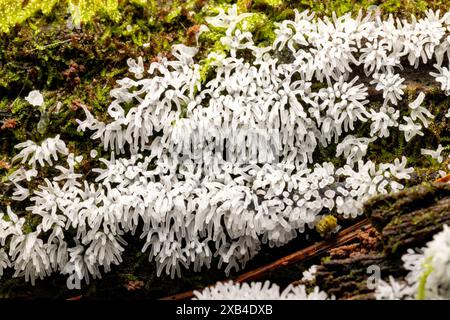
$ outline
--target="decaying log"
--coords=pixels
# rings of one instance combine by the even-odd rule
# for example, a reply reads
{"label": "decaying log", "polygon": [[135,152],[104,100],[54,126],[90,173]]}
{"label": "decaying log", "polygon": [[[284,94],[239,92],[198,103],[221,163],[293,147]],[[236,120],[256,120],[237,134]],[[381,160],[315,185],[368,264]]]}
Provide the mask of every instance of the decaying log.
{"label": "decaying log", "polygon": [[429,184],[425,184],[410,188],[395,194],[377,196],[369,201],[365,207],[365,213],[375,228],[361,234],[359,238],[366,238],[366,242],[362,241],[352,245],[341,246],[330,250],[330,255],[323,260],[318,268],[315,283],[330,294],[340,299],[373,298],[372,290],[367,287],[367,281],[370,274],[367,267],[377,266],[383,279],[392,274],[395,278],[406,274],[402,267],[401,255],[409,248],[422,247],[438,232],[442,229],[443,224],[450,224],[450,184],[439,182]]}
{"label": "decaying log", "polygon": [[442,229],[443,224],[450,224],[450,183],[433,183],[431,184],[423,184],[403,191],[395,194],[378,196],[367,203],[365,212],[373,224],[382,235],[386,252],[392,254],[401,253],[406,249],[410,247],[421,246],[426,242],[430,240],[435,233]]}
{"label": "decaying log", "polygon": [[[260,280],[269,272],[288,265],[327,255],[321,262],[318,268],[314,284],[339,299],[373,299],[373,290],[367,287],[367,279],[371,275],[368,271],[370,266],[377,266],[382,276],[392,275],[397,278],[405,275],[400,258],[407,248],[423,246],[437,232],[442,228],[443,224],[450,223],[450,183],[437,182],[429,184],[424,184],[393,194],[377,196],[366,203],[365,212],[367,218],[343,230],[334,238],[319,242],[280,259],[274,262],[238,276],[234,281],[241,282]],[[193,297],[193,290],[164,298],[166,300],[179,300]],[[303,283],[297,280],[294,284]]]}

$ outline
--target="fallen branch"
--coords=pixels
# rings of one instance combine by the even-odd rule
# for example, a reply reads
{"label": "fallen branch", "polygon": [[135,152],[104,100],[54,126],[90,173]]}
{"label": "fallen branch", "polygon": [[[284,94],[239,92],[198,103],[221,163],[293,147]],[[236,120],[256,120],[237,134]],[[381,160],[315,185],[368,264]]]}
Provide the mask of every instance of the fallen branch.
{"label": "fallen branch", "polygon": [[450,181],[450,174],[447,174],[447,175],[436,180],[436,182],[438,182],[445,183]]}

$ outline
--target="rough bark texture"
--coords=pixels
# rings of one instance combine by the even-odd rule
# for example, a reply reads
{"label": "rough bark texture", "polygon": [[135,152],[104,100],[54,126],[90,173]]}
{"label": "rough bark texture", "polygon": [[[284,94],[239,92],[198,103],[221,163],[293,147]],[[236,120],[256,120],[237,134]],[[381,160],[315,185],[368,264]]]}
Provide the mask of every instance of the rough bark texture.
{"label": "rough bark texture", "polygon": [[372,224],[371,228],[362,231],[358,238],[352,243],[337,247],[329,251],[329,255],[322,260],[318,269],[315,283],[328,292],[340,299],[373,299],[373,291],[366,286],[369,275],[367,268],[373,265],[379,266],[383,279],[390,275],[397,277],[405,276],[405,272],[402,267],[401,255],[409,248],[422,247],[446,224],[450,224],[450,184],[446,183],[421,184],[395,194],[378,196],[370,200],[366,205],[365,212]]}

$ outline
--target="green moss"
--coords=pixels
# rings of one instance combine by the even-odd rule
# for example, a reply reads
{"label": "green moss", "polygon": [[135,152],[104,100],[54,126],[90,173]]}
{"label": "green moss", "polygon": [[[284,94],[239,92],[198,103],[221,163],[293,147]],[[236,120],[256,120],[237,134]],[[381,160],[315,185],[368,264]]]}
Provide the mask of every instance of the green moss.
{"label": "green moss", "polygon": [[447,7],[449,3],[448,1],[402,0],[389,0],[385,1],[375,0],[363,0],[359,1],[351,0],[337,0],[339,1],[328,0],[320,1],[304,0],[297,1],[291,1],[299,4],[300,9],[308,9],[313,11],[320,15],[331,15],[332,11],[339,15],[351,12],[356,13],[360,10],[379,10],[381,14],[385,16],[389,14],[394,13],[399,16],[407,17],[412,14],[418,15],[422,15],[426,9],[432,9],[434,10]]}
{"label": "green moss", "polygon": [[181,15],[181,8],[182,7],[178,6],[174,8],[173,8],[165,18],[165,22],[170,23],[172,22]]}
{"label": "green moss", "polygon": [[18,98],[16,99],[15,99],[9,107],[13,115],[18,116],[24,116],[25,113],[29,113],[34,107],[30,105],[27,101],[23,99]]}
{"label": "green moss", "polygon": [[278,8],[282,6],[284,3],[284,1],[282,0],[254,0],[254,4],[257,5],[262,4],[267,5],[274,8]]}
{"label": "green moss", "polygon": [[422,267],[423,270],[421,275],[420,275],[418,287],[417,292],[417,300],[424,300],[426,297],[426,283],[429,276],[433,271],[433,267],[431,263],[431,259],[429,258],[424,261],[424,263]]}
{"label": "green moss", "polygon": [[274,31],[275,27],[273,23],[266,14],[262,13],[255,13],[250,16],[244,19],[238,23],[237,28],[245,32],[252,32],[254,35],[254,40],[259,43],[267,45],[270,43],[272,43],[275,38],[275,34]]}
{"label": "green moss", "polygon": [[[50,14],[58,2],[57,0],[31,0],[27,1],[7,0],[0,0],[0,11],[2,14],[0,17],[0,32],[8,33],[15,25],[25,22],[28,19],[39,13],[46,15]],[[84,22],[88,22],[92,21],[93,17],[98,14],[104,14],[114,21],[118,21],[120,17],[120,13],[118,9],[118,0],[68,0],[66,1],[60,1],[69,11],[75,25],[78,25]]]}
{"label": "green moss", "polygon": [[399,241],[395,242],[392,246],[391,244],[391,248],[390,252],[393,254],[396,254],[397,253],[400,246],[401,246],[401,242]]}
{"label": "green moss", "polygon": [[429,8],[433,8],[433,5],[431,5],[430,1],[417,0],[415,1],[388,0],[387,0],[380,4],[380,9],[388,13],[395,13],[404,8],[405,11],[413,13],[422,12]]}
{"label": "green moss", "polygon": [[211,75],[214,68],[214,64],[218,62],[218,60],[222,57],[226,57],[226,53],[227,51],[225,47],[221,46],[216,46],[219,48],[209,53],[214,54],[200,61],[200,82],[205,83],[209,77]]}
{"label": "green moss", "polygon": [[236,4],[239,11],[240,12],[247,12],[250,8],[254,2],[253,0],[237,0]]}

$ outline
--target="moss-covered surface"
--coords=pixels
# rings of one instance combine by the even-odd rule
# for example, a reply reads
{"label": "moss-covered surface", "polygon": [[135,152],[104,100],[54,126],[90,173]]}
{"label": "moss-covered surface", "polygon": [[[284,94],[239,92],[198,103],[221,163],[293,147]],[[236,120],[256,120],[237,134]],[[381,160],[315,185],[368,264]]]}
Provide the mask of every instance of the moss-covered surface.
{"label": "moss-covered surface", "polygon": [[383,237],[385,250],[387,254],[398,254],[404,252],[407,248],[419,246],[425,242],[431,240],[432,235],[441,230],[443,225],[450,223],[450,184],[446,183],[427,183],[390,195],[381,195],[374,198],[367,202],[365,211],[372,223],[381,233]]}
{"label": "moss-covered surface", "polygon": [[[76,129],[75,119],[84,117],[80,107],[84,103],[99,119],[105,119],[107,107],[110,101],[109,92],[115,85],[116,80],[128,75],[126,61],[130,57],[145,56],[147,66],[157,55],[169,55],[171,45],[180,42],[192,45],[196,44],[195,33],[206,16],[215,14],[218,8],[225,8],[235,1],[219,1],[192,0],[182,1],[119,1],[120,19],[111,19],[110,15],[101,14],[82,24],[80,29],[67,27],[67,22],[70,16],[67,12],[67,3],[59,0],[46,15],[39,11],[1,36],[0,47],[0,160],[7,162],[14,154],[13,145],[30,138],[36,141],[60,132],[64,140],[73,142],[73,147],[78,154],[82,154],[91,147]],[[420,15],[422,9],[443,7],[447,2],[417,1],[333,1],[317,2],[307,1],[239,0],[238,5],[241,11],[248,11],[258,13],[240,23],[240,27],[255,32],[256,42],[263,43],[272,39],[274,22],[293,16],[293,8],[312,9],[320,14],[329,14],[333,9],[339,14],[377,5],[385,14],[392,11],[398,14],[415,13]],[[385,143],[399,145],[394,155],[381,144],[376,144],[381,150],[373,149],[374,158],[386,162],[399,154],[414,155],[423,146],[433,147],[439,141],[446,142],[450,138],[445,133],[448,128],[441,119],[449,103],[444,97],[437,95],[429,97],[430,109],[436,114],[440,115],[427,133],[431,139],[419,139],[405,146],[400,136],[394,136]],[[219,41],[223,30],[212,30],[201,35],[199,59],[204,66],[205,80],[207,79],[209,61],[203,59],[208,51],[224,51]],[[44,93],[45,105],[40,109],[31,106],[23,99],[31,89],[37,89]],[[411,80],[408,97],[401,107],[405,111],[407,102],[414,97],[414,91],[424,84]],[[425,159],[410,159],[424,162],[429,168],[430,162]],[[416,75],[411,69],[412,78]]]}
{"label": "moss-covered surface", "polygon": [[[85,104],[97,118],[107,120],[106,110],[110,102],[109,91],[115,87],[115,81],[129,75],[126,60],[130,57],[144,56],[146,66],[159,55],[170,56],[170,46],[176,43],[197,44],[195,35],[205,17],[217,13],[219,8],[226,8],[236,2],[241,12],[252,12],[256,14],[240,23],[239,28],[252,31],[255,35],[256,42],[262,45],[271,41],[275,22],[294,17],[294,8],[312,10],[320,14],[356,12],[361,9],[379,10],[383,16],[394,12],[397,16],[422,15],[425,9],[447,9],[450,1],[399,0],[380,1],[366,0],[313,1],[273,0],[179,0],[163,1],[153,0],[111,1],[113,7],[105,8],[103,0],[91,1],[87,13],[77,20],[67,11],[73,1],[32,1],[0,0],[0,12],[20,13],[14,17],[17,21],[0,20],[0,208],[10,204],[5,184],[6,176],[18,167],[10,162],[16,151],[13,146],[28,139],[36,141],[59,134],[66,142],[71,152],[85,156],[80,169],[90,178],[90,168],[98,164],[86,154],[94,147],[87,135],[76,131],[76,119],[85,117],[80,107]],[[88,297],[144,297],[157,298],[185,290],[202,287],[226,277],[222,271],[209,270],[206,274],[185,272],[182,279],[171,280],[164,277],[156,278],[154,264],[147,261],[148,256],[139,252],[141,244],[130,238],[124,262],[101,280],[94,281],[80,293]],[[406,145],[401,135],[393,134],[381,143],[372,144],[368,157],[376,162],[389,162],[404,154],[416,169],[411,185],[435,179],[438,170],[446,168],[446,163],[440,164],[420,155],[420,148],[435,148],[438,143],[449,146],[450,126],[442,119],[450,103],[418,70],[404,70],[408,85],[407,94],[398,107],[405,112],[409,101],[414,100],[416,89],[427,89],[427,107],[437,116],[423,137],[416,137]],[[20,279],[11,279],[11,274],[5,274],[0,281],[0,297],[67,297],[78,293],[66,291],[64,278],[55,276],[39,282],[34,288]],[[197,57],[202,64],[203,82],[211,75],[206,54],[211,51],[221,52],[225,50],[219,40],[224,31],[212,28],[210,32],[203,33],[199,40],[200,51]],[[306,245],[308,241],[302,237],[282,249],[266,249],[246,267],[254,267]],[[23,99],[34,88],[44,93],[45,103],[41,108],[33,107]],[[290,271],[276,276],[286,282],[304,267],[296,266]],[[137,280],[143,281],[144,287],[133,291],[126,290],[126,283]],[[18,2],[37,6],[26,10],[8,4]],[[39,184],[53,169],[47,168],[32,184]],[[318,149],[316,159],[328,158],[335,150],[328,150],[324,155]],[[381,100],[372,89],[370,103],[379,104]],[[15,211],[25,215],[24,207],[14,207]],[[29,219],[27,228],[32,229],[36,221]],[[342,165],[345,159],[335,159],[335,165]],[[320,237],[313,233],[311,241]],[[105,154],[98,149],[100,156]]]}
{"label": "moss-covered surface", "polygon": [[396,278],[404,278],[407,273],[403,266],[402,255],[410,248],[422,248],[437,233],[442,230],[444,224],[450,224],[450,185],[446,183],[424,183],[395,194],[378,196],[366,203],[365,212],[371,223],[362,229],[358,235],[353,241],[333,249],[320,261],[315,281],[307,285],[317,285],[330,294],[334,295],[339,299],[373,299],[373,290],[367,287],[369,282],[373,285],[374,277],[371,281],[370,276],[380,276],[386,281],[390,275]]}

